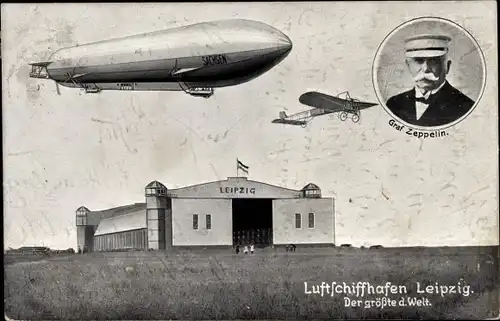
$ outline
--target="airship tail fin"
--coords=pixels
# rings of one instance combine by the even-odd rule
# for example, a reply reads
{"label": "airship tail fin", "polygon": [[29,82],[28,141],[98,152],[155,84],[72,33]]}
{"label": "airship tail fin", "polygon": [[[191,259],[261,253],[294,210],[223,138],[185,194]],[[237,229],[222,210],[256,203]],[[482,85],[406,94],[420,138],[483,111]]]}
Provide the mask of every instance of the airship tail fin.
{"label": "airship tail fin", "polygon": [[194,68],[181,68],[172,72],[172,75],[175,75],[184,74],[191,71],[199,69],[200,68],[196,67]]}
{"label": "airship tail fin", "polygon": [[29,63],[29,65],[39,67],[44,67],[48,66],[51,62],[49,61],[47,62],[39,62]]}
{"label": "airship tail fin", "polygon": [[29,65],[31,65],[32,69],[29,75],[32,78],[41,78],[45,79],[49,78],[49,76],[47,70],[47,66],[52,62],[38,62],[34,63],[30,63]]}

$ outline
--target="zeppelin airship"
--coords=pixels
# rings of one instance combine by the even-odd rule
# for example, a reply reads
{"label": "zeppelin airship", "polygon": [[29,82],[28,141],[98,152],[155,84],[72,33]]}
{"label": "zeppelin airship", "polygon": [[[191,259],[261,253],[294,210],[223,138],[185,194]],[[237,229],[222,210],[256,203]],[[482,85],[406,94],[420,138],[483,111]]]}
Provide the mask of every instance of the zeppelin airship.
{"label": "zeppelin airship", "polygon": [[174,91],[183,91],[193,96],[208,98],[214,94],[214,88],[238,85],[256,78],[268,71],[287,57],[292,48],[292,42],[284,33],[262,22],[240,19],[232,19],[200,23],[148,33],[107,40],[60,49],[52,54],[46,61],[31,63],[30,77],[35,78],[52,79],[58,84],[68,87],[84,89],[86,93],[95,93],[105,90]]}

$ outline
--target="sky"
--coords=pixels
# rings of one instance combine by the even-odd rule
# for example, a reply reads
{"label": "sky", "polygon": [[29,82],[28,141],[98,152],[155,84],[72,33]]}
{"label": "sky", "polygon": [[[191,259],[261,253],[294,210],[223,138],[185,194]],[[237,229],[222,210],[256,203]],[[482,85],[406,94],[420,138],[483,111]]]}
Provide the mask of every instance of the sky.
{"label": "sky", "polygon": [[[81,205],[97,210],[144,201],[144,186],[157,179],[169,189],[236,176],[236,157],[250,167],[249,179],[299,190],[309,182],[319,185],[324,196],[335,197],[336,239],[339,244],[401,246],[426,246],[498,245],[498,125],[496,8],[494,1],[470,4],[457,2],[371,3],[339,2],[161,4],[2,4],[2,107],[4,159],[4,246],[40,245],[61,248],[76,247],[75,211]],[[29,78],[29,62],[43,61],[59,48],[201,22],[228,18],[241,18],[262,21],[284,32],[293,41],[293,49],[287,58],[262,76],[242,85],[218,89],[210,99],[192,97],[181,92],[130,92],[108,91],[97,94],[85,94],[79,90],[61,87],[59,96],[53,82]],[[379,45],[392,30],[405,21],[420,16],[437,16],[452,20],[466,28],[481,46],[489,72],[481,101],[467,119],[447,130],[449,136],[424,140],[409,136],[389,126],[390,116],[379,106],[363,111],[359,123],[341,122],[336,115],[319,117],[304,128],[270,123],[283,110],[289,114],[309,109],[298,101],[299,96],[310,89],[334,95],[347,90],[356,99],[377,102],[372,79],[373,61]]]}

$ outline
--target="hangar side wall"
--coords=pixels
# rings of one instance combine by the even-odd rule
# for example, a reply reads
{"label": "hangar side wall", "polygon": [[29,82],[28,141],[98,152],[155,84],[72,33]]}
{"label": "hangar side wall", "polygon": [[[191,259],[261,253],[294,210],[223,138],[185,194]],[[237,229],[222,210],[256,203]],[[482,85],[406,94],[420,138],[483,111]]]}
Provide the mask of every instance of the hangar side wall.
{"label": "hangar side wall", "polygon": [[[231,199],[186,199],[172,199],[172,224],[173,246],[189,246],[232,245],[232,203]],[[193,215],[198,214],[198,229],[193,229]],[[206,229],[206,215],[211,214],[211,229]]]}
{"label": "hangar side wall", "polygon": [[147,230],[144,228],[140,229],[115,233],[94,236],[93,241],[93,247],[96,252],[102,251],[125,250],[123,249],[136,250],[145,250],[147,247]]}
{"label": "hangar side wall", "polygon": [[[273,200],[273,244],[334,244],[334,202],[333,198],[308,199],[295,199]],[[314,227],[309,229],[309,213],[314,213]],[[300,214],[300,228],[296,228],[296,214]]]}

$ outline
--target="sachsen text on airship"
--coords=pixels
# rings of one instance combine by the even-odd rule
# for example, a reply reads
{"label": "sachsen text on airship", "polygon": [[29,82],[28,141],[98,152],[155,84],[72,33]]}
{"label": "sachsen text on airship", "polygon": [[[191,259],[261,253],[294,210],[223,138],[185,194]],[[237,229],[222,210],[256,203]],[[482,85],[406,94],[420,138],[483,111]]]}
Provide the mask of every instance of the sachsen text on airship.
{"label": "sachsen text on airship", "polygon": [[52,54],[46,62],[31,63],[32,69],[29,77],[51,79],[65,87],[82,88],[87,92],[98,92],[102,90],[125,90],[182,91],[194,96],[210,97],[213,93],[214,88],[238,85],[249,81],[263,74],[279,63],[288,55],[292,48],[291,40],[282,32],[264,23],[250,20],[233,19],[200,23],[143,34],[97,42],[61,49]]}

